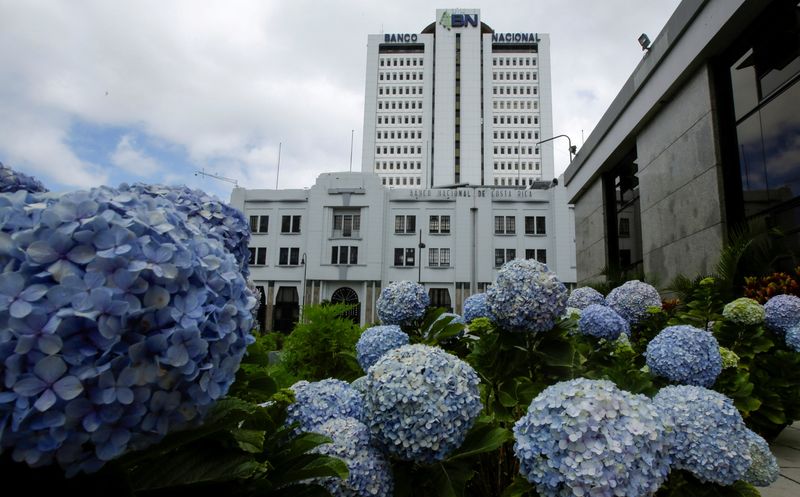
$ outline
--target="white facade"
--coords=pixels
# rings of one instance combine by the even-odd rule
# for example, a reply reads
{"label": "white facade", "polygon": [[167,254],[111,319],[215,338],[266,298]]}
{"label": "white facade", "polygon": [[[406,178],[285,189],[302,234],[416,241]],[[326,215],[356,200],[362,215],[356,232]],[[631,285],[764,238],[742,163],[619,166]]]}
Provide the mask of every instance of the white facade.
{"label": "white facade", "polygon": [[376,172],[385,186],[404,188],[432,188],[457,184],[507,186],[530,186],[536,181],[551,181],[554,175],[552,141],[538,146],[539,141],[552,137],[552,105],[550,81],[549,35],[530,32],[496,32],[482,21],[478,9],[436,10],[436,21],[419,33],[389,33],[368,36],[362,170]]}
{"label": "white facade", "polygon": [[430,293],[434,304],[452,308],[457,314],[462,312],[465,298],[486,288],[494,279],[499,265],[513,258],[530,258],[542,260],[567,284],[575,282],[574,218],[571,209],[567,208],[565,188],[541,181],[531,189],[482,187],[392,189],[382,185],[382,178],[372,173],[328,173],[320,175],[314,187],[301,190],[250,190],[234,188],[230,205],[241,210],[251,222],[251,279],[265,291],[264,309],[260,320],[266,329],[286,329],[300,305],[353,297],[360,305],[357,318],[361,324],[376,323],[375,303],[382,288],[392,281],[408,280],[421,282]]}

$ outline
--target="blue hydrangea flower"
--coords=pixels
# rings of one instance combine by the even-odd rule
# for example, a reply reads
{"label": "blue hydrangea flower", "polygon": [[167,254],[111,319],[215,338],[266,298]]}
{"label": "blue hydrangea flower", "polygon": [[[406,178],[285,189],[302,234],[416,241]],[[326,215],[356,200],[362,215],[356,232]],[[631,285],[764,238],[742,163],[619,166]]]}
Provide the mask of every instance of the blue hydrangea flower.
{"label": "blue hydrangea flower", "polygon": [[366,375],[357,378],[350,383],[351,388],[362,394],[362,396],[366,396]]}
{"label": "blue hydrangea flower", "polygon": [[346,382],[337,379],[329,378],[317,382],[299,381],[290,387],[295,392],[295,402],[288,406],[286,424],[300,423],[294,432],[298,433],[314,431],[325,422],[335,418],[342,418],[351,417],[361,421],[364,421],[364,398],[362,394],[354,389]]}
{"label": "blue hydrangea flower", "polygon": [[800,321],[798,324],[788,329],[786,333],[785,340],[788,347],[796,352],[800,352]]}
{"label": "blue hydrangea flower", "polygon": [[382,290],[376,304],[378,316],[383,325],[401,325],[410,324],[424,315],[426,309],[430,303],[430,299],[423,286],[409,281],[392,282]]}
{"label": "blue hydrangea flower", "polygon": [[752,461],[750,466],[744,476],[743,480],[755,486],[762,487],[768,487],[778,479],[780,469],[777,461],[765,439],[754,432],[748,429],[746,433],[749,446],[749,450]]}
{"label": "blue hydrangea flower", "polygon": [[568,296],[566,288],[553,272],[549,271],[546,265],[532,260],[517,259],[507,263],[499,270],[496,281],[487,291],[487,301],[493,321],[508,331],[543,332],[552,329],[555,323],[564,313]]}
{"label": "blue hydrangea flower", "polygon": [[239,264],[240,270],[246,278],[249,274],[248,262],[249,258],[248,246],[251,235],[249,224],[243,213],[202,190],[192,189],[185,186],[174,186],[154,185],[137,183],[130,186],[124,185],[120,188],[141,194],[169,199],[179,211],[185,213],[189,222],[193,224],[208,237],[220,241],[229,252],[233,254]]}
{"label": "blue hydrangea flower", "polygon": [[466,298],[464,302],[464,314],[463,316],[467,323],[475,319],[481,317],[490,317],[489,311],[486,300],[486,293],[478,293]]}
{"label": "blue hydrangea flower", "polygon": [[739,298],[727,304],[726,304],[723,310],[723,317],[728,320],[734,323],[746,326],[757,325],[763,323],[765,318],[765,311],[763,306],[753,299],[747,298]]}
{"label": "blue hydrangea flower", "polygon": [[392,349],[409,344],[409,336],[401,330],[399,326],[395,325],[384,325],[368,328],[362,333],[356,345],[357,360],[362,369],[366,371],[382,356],[387,352]]}
{"label": "blue hydrangea flower", "polygon": [[611,291],[606,298],[606,303],[632,325],[636,324],[646,316],[648,307],[661,307],[661,300],[658,291],[652,286],[646,283],[636,280],[632,280],[627,282]]}
{"label": "blue hydrangea flower", "polygon": [[467,363],[437,347],[416,344],[403,346],[389,351],[370,368],[367,374],[366,401],[366,418],[376,444],[393,457],[404,460],[422,463],[430,463],[441,460],[462,444],[469,430],[482,409],[478,388],[479,380],[478,375]]}
{"label": "blue hydrangea flower", "polygon": [[24,191],[32,193],[44,193],[48,191],[40,181],[23,173],[15,171],[0,162],[0,193],[9,193],[19,191]]}
{"label": "blue hydrangea flower", "polygon": [[671,459],[669,453],[671,436],[654,405],[647,397],[619,390],[611,381],[579,378],[550,385],[533,400],[526,413],[514,426],[515,454],[520,463],[520,473],[533,484],[540,495],[551,497],[594,496],[598,497],[627,496],[633,497],[653,495],[665,480],[670,470]]}
{"label": "blue hydrangea flower", "polygon": [[765,318],[766,327],[780,336],[784,336],[789,329],[800,322],[800,298],[792,295],[778,295],[773,297],[764,304]]}
{"label": "blue hydrangea flower", "polygon": [[142,449],[164,437],[168,432],[197,424],[214,401],[226,394],[251,337],[253,298],[234,258],[219,241],[208,238],[166,199],[139,195],[129,191],[104,187],[66,194],[19,192],[0,195],[0,358],[4,380],[0,388],[0,450],[8,450],[13,458],[35,467],[59,463],[69,474],[96,471],[108,461],[129,451]]}
{"label": "blue hydrangea flower", "polygon": [[677,383],[709,387],[714,384],[722,369],[722,359],[717,340],[711,333],[688,325],[680,325],[664,328],[648,345],[646,351],[646,363],[652,374],[663,377]]}
{"label": "blue hydrangea flower", "polygon": [[338,418],[327,421],[314,431],[331,438],[334,442],[316,447],[313,452],[336,457],[342,460],[348,467],[349,475],[346,480],[331,477],[315,479],[335,497],[389,497],[393,496],[394,484],[391,465],[382,453],[370,443],[369,429],[359,420],[352,418]]}
{"label": "blue hydrangea flower", "polygon": [[581,334],[609,340],[616,340],[621,334],[630,335],[630,327],[627,321],[624,319],[612,309],[606,306],[598,304],[590,304],[581,311],[580,317],[578,322],[579,330]]}
{"label": "blue hydrangea flower", "polygon": [[567,301],[567,306],[579,309],[583,309],[592,304],[606,305],[605,297],[599,292],[593,288],[589,287],[580,287],[571,291]]}
{"label": "blue hydrangea flower", "polygon": [[746,427],[740,414],[728,397],[715,391],[696,386],[679,385],[662,388],[654,398],[653,402],[663,415],[666,423],[674,429],[674,441],[672,449],[673,468],[684,469],[692,473],[703,482],[713,482],[722,485],[730,485],[743,478],[751,463],[751,459]]}

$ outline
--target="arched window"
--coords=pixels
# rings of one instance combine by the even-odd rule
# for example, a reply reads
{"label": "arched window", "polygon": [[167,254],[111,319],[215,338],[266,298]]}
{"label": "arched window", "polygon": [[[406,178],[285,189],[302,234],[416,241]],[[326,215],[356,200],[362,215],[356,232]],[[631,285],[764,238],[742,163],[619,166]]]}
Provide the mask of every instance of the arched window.
{"label": "arched window", "polygon": [[331,299],[331,303],[344,303],[352,306],[352,308],[343,314],[343,317],[349,317],[356,325],[360,324],[360,304],[358,294],[352,289],[348,287],[341,287],[333,292]]}

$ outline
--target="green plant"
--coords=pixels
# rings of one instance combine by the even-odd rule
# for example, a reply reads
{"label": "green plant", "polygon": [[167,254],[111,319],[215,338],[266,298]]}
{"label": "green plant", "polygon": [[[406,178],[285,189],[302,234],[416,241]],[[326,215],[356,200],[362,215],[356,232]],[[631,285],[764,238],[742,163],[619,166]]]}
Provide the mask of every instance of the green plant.
{"label": "green plant", "polygon": [[309,381],[315,381],[331,377],[351,381],[363,374],[359,366],[354,353],[355,347],[361,332],[360,328],[344,315],[351,307],[344,304],[335,304],[331,305],[310,305],[304,307],[301,319],[292,332],[285,340],[282,355],[282,366],[293,375]]}

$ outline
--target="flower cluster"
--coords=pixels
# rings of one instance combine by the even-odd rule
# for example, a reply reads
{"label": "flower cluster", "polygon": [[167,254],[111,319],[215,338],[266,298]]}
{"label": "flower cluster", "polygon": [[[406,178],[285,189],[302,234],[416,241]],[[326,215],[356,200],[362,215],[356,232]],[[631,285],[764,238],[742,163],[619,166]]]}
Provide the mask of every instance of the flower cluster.
{"label": "flower cluster", "polygon": [[507,263],[499,270],[496,281],[486,292],[492,320],[502,328],[511,331],[543,332],[552,329],[556,320],[563,315],[568,297],[566,288],[553,272],[549,271],[546,265],[533,260],[516,259]]}
{"label": "flower cluster", "polygon": [[486,293],[477,293],[465,299],[464,304],[464,319],[468,322],[480,317],[490,317],[489,310],[486,300]]}
{"label": "flower cluster", "polygon": [[369,369],[367,376],[366,410],[368,422],[375,442],[388,453],[399,459],[424,463],[430,463],[441,460],[463,443],[467,433],[482,409],[478,387],[479,379],[475,371],[463,361],[439,348],[418,344],[408,345],[391,350]]}
{"label": "flower cluster", "polygon": [[580,317],[578,322],[579,330],[581,334],[609,340],[616,340],[621,334],[630,335],[630,327],[627,321],[624,319],[612,309],[606,306],[598,304],[590,304],[581,311]]}
{"label": "flower cluster", "polygon": [[729,349],[725,347],[720,347],[719,350],[721,356],[722,364],[722,369],[733,368],[738,366],[740,358],[736,353]]}
{"label": "flower cluster", "polygon": [[765,311],[763,306],[753,299],[743,297],[726,304],[723,310],[723,317],[727,320],[740,325],[746,326],[757,325],[763,323],[765,318]]}
{"label": "flower cluster", "polygon": [[711,333],[688,325],[679,325],[665,328],[647,345],[646,354],[646,363],[652,374],[663,377],[673,382],[706,387],[713,385],[722,370],[722,359],[718,342]]}
{"label": "flower cluster", "polygon": [[713,482],[722,485],[730,485],[743,478],[751,463],[746,427],[741,416],[731,400],[723,394],[702,387],[679,385],[662,388],[654,398],[653,402],[675,432],[672,452],[674,468],[687,470],[704,482]]}
{"label": "flower cluster", "polygon": [[289,388],[295,392],[295,402],[288,406],[286,424],[290,425],[296,422],[300,425],[294,430],[297,433],[314,431],[322,424],[332,419],[351,417],[360,421],[364,420],[364,396],[345,382],[337,379],[329,378],[315,382],[309,382],[305,380],[298,381]]}
{"label": "flower cluster", "polygon": [[242,212],[224,203],[215,197],[200,190],[193,190],[185,186],[174,186],[135,184],[128,187],[123,184],[120,188],[141,194],[169,199],[178,210],[186,214],[189,222],[197,226],[204,235],[220,241],[228,251],[234,255],[239,264],[240,270],[246,277],[250,273],[248,268],[250,231],[249,225]]}
{"label": "flower cluster", "polygon": [[564,319],[569,319],[571,318],[580,319],[582,311],[581,309],[573,307],[567,307],[565,310],[564,315],[561,317]]}
{"label": "flower cluster", "polygon": [[369,429],[359,420],[352,418],[338,418],[327,421],[314,431],[332,439],[333,443],[320,445],[313,450],[314,452],[339,458],[348,466],[349,477],[344,481],[339,478],[329,477],[316,479],[335,497],[389,497],[393,495],[394,484],[391,465],[380,451],[370,444]]}
{"label": "flower cluster", "polygon": [[365,375],[357,378],[350,383],[350,387],[361,394],[362,396],[366,395],[366,381],[367,377]]}
{"label": "flower cluster", "polygon": [[599,292],[593,288],[589,287],[581,287],[573,290],[570,294],[567,301],[567,306],[579,309],[583,309],[588,306],[593,304],[606,305],[605,297]]}
{"label": "flower cluster", "polygon": [[647,397],[619,390],[611,381],[579,378],[554,384],[548,387],[533,400],[526,413],[514,426],[515,454],[520,463],[520,471],[536,488],[540,495],[551,497],[567,497],[585,495],[604,497],[653,495],[669,474],[671,461],[669,453],[671,438],[658,412]]}
{"label": "flower cluster", "polygon": [[382,290],[376,304],[378,316],[382,324],[389,325],[401,325],[409,324],[423,316],[427,307],[430,303],[430,299],[423,286],[409,281],[393,282]]}
{"label": "flower cluster", "polygon": [[43,193],[48,191],[40,181],[32,177],[14,170],[5,166],[0,161],[0,193],[11,193],[22,190],[32,193]]}
{"label": "flower cluster", "polygon": [[769,300],[764,304],[765,318],[766,326],[780,336],[784,336],[787,331],[794,326],[800,323],[800,298],[792,295],[777,295]]}
{"label": "flower cluster", "polygon": [[362,333],[356,345],[357,360],[362,369],[366,372],[377,360],[387,352],[392,349],[409,344],[409,336],[401,330],[399,326],[395,325],[384,325],[368,328]]}
{"label": "flower cluster", "polygon": [[107,461],[160,440],[168,432],[197,423],[215,400],[225,396],[251,337],[253,299],[233,257],[218,241],[206,238],[170,201],[104,187],[61,195],[20,192],[0,196],[0,237],[3,247],[0,256],[0,356],[5,381],[0,388],[0,449],[12,449],[12,458],[35,467],[58,462],[70,473],[96,471]]}
{"label": "flower cluster", "polygon": [[754,432],[748,429],[746,434],[749,445],[749,450],[751,458],[751,464],[744,476],[743,480],[755,486],[762,487],[766,487],[777,481],[779,474],[779,466],[775,457],[772,453],[766,440]]}
{"label": "flower cluster", "polygon": [[788,347],[796,352],[800,352],[800,321],[798,324],[790,328],[786,333],[785,338],[786,344]]}
{"label": "flower cluster", "polygon": [[616,288],[611,291],[606,298],[606,303],[625,319],[632,325],[636,324],[646,316],[648,307],[661,307],[661,300],[658,291],[652,286],[646,283],[636,280],[631,280]]}

